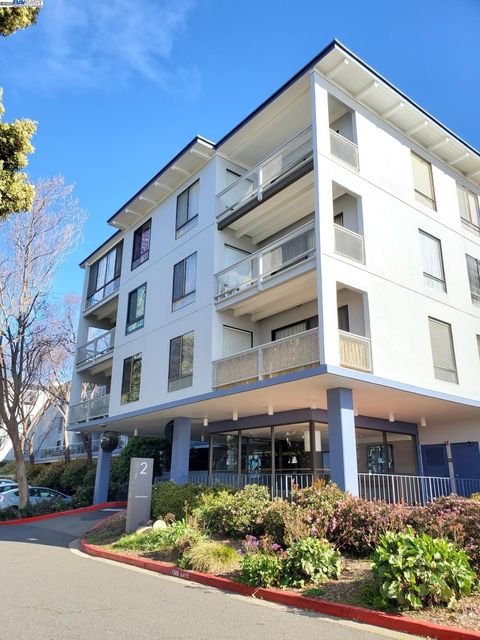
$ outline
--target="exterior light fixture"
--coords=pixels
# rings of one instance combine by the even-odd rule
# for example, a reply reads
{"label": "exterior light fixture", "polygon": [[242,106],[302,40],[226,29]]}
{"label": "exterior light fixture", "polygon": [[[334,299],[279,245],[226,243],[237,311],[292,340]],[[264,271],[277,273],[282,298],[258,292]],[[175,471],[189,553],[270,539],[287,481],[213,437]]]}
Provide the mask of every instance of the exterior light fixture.
{"label": "exterior light fixture", "polygon": [[426,419],[423,416],[421,419],[421,423],[420,423],[422,427],[426,427],[427,425]]}
{"label": "exterior light fixture", "polygon": [[395,417],[393,412],[390,412],[389,415],[389,422],[395,422]]}
{"label": "exterior light fixture", "polygon": [[234,411],[232,416],[232,420],[234,421],[238,421],[238,412],[236,411]]}
{"label": "exterior light fixture", "polygon": [[208,427],[208,418],[204,418],[203,421],[203,425],[204,427]]}

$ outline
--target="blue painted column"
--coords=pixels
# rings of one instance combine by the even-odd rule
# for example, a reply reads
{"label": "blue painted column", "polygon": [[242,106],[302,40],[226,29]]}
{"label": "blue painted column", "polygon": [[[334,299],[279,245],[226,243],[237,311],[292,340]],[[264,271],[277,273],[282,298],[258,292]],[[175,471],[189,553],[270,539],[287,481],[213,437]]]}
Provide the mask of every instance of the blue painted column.
{"label": "blue painted column", "polygon": [[354,495],[358,495],[358,481],[355,427],[352,390],[343,388],[327,389],[328,417],[328,425],[330,460],[331,479],[343,490],[347,491]]}
{"label": "blue painted column", "polygon": [[178,484],[185,484],[188,480],[190,443],[191,435],[191,421],[189,418],[179,417],[174,420],[172,440],[172,449],[171,460],[170,479]]}
{"label": "blue painted column", "polygon": [[93,504],[99,504],[107,501],[109,484],[110,471],[112,452],[106,452],[100,446],[97,463],[94,492],[93,500]]}

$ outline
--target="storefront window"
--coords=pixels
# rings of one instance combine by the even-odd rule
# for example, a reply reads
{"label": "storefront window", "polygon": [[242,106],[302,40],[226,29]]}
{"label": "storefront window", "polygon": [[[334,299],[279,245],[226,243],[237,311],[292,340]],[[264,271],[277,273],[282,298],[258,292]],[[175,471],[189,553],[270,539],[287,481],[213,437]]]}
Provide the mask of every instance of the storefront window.
{"label": "storefront window", "polygon": [[224,433],[212,434],[212,440],[211,440],[213,449],[212,456],[212,470],[215,472],[223,472],[238,473],[238,432],[233,432],[231,433]]}
{"label": "storefront window", "polygon": [[386,474],[408,474],[413,475],[417,473],[417,461],[415,439],[413,435],[356,428],[357,461],[359,473]]}
{"label": "storefront window", "polygon": [[394,474],[416,475],[418,472],[417,462],[416,443],[414,435],[386,432],[387,445],[392,448],[394,463]]}
{"label": "storefront window", "polygon": [[271,427],[254,429],[242,431],[241,444],[241,463],[242,473],[249,474],[270,474],[272,470],[271,441]]}

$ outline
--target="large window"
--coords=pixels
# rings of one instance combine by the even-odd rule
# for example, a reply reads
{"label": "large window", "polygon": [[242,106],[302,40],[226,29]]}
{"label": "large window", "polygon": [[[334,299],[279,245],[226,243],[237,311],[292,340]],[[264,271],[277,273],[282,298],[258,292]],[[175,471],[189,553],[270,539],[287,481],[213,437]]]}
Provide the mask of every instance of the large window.
{"label": "large window", "polygon": [[462,221],[468,226],[479,232],[480,230],[480,213],[479,200],[477,195],[466,188],[457,184],[457,192],[461,217]]}
{"label": "large window", "polygon": [[149,220],[140,227],[135,230],[133,241],[132,262],[131,269],[133,270],[149,258],[150,241],[151,231],[151,220]]}
{"label": "large window", "polygon": [[173,311],[194,302],[195,298],[196,284],[196,277],[197,255],[198,254],[194,253],[180,262],[174,265],[173,282],[172,307]]}
{"label": "large window", "polygon": [[252,332],[224,325],[223,328],[223,356],[225,357],[253,348],[253,334]]}
{"label": "large window", "polygon": [[416,200],[429,207],[436,210],[436,206],[434,189],[431,164],[413,152],[411,153],[412,162],[413,176],[414,182],[415,196]]}
{"label": "large window", "polygon": [[145,305],[146,299],[146,284],[144,284],[129,293],[127,316],[126,333],[128,334],[144,326]]}
{"label": "large window", "polygon": [[440,240],[421,230],[419,230],[422,248],[423,267],[424,279],[425,284],[430,287],[439,290],[446,291],[446,287],[444,270],[441,243]]}
{"label": "large window", "polygon": [[199,208],[199,179],[177,197],[176,222],[176,236],[178,237],[192,227],[196,222],[198,218]]}
{"label": "large window", "polygon": [[121,394],[121,405],[139,400],[141,375],[142,355],[140,352],[124,360],[122,381]]}
{"label": "large window", "polygon": [[467,255],[466,257],[469,282],[470,286],[471,296],[472,301],[475,305],[480,306],[480,261],[475,258],[471,256]]}
{"label": "large window", "polygon": [[121,267],[123,247],[123,241],[122,241],[96,262],[90,266],[89,273],[89,279],[87,293],[87,308],[93,306],[112,293],[119,287],[119,282],[121,271]]}
{"label": "large window", "polygon": [[194,332],[191,332],[174,338],[170,341],[169,372],[168,391],[174,391],[193,385],[194,337]]}
{"label": "large window", "polygon": [[318,316],[313,316],[313,317],[288,325],[272,330],[272,341],[280,340],[280,339],[289,337],[302,332],[318,327]]}
{"label": "large window", "polygon": [[429,326],[435,378],[449,382],[458,383],[458,379],[454,349],[452,334],[451,325],[433,318],[429,318]]}

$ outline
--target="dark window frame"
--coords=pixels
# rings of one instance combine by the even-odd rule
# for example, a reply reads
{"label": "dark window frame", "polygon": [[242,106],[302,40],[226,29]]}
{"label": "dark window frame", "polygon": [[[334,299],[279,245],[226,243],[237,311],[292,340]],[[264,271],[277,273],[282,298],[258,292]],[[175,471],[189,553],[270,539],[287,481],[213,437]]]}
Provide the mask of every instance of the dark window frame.
{"label": "dark window frame", "polygon": [[[142,360],[142,353],[140,352],[124,359],[123,364],[121,390],[121,405],[137,401],[138,402],[140,395]],[[138,373],[138,385],[132,386],[135,382],[134,378]]]}
{"label": "dark window frame", "polygon": [[[197,268],[198,262],[197,253],[196,251],[174,265],[173,270],[172,293],[172,311],[175,311],[194,302],[195,300],[197,277]],[[195,275],[194,288],[189,291],[186,290],[187,282],[187,269],[188,261],[194,257],[194,265]],[[176,292],[176,286],[177,282],[180,282],[180,292]],[[176,276],[178,272],[180,272],[180,276]]]}
{"label": "dark window frame", "polygon": [[[198,218],[199,212],[198,212],[190,218],[190,193],[193,187],[197,186],[198,190],[198,198],[200,191],[200,179],[198,179],[193,182],[177,196],[176,209],[176,226],[175,224],[177,238],[190,228],[193,224]],[[187,199],[186,209],[187,213],[187,217],[186,221],[179,225],[179,207],[180,199],[186,195]]]}
{"label": "dark window frame", "polygon": [[469,283],[469,287],[471,296],[471,302],[476,306],[480,306],[480,260],[469,254],[465,254],[466,256],[467,274]]}
{"label": "dark window frame", "polygon": [[[86,302],[87,309],[97,304],[112,293],[118,289],[118,286],[109,286],[119,281],[121,275],[121,271],[123,254],[123,239],[92,264],[89,268]],[[108,262],[109,255],[115,254],[115,259],[112,277],[108,280],[104,280],[100,286],[98,282],[98,276],[99,266],[104,259]],[[104,293],[102,297],[90,303],[95,294],[103,290]],[[104,271],[106,276],[107,270]]]}
{"label": "dark window frame", "polygon": [[[147,282],[137,287],[128,293],[126,324],[125,335],[129,335],[134,332],[144,327],[144,323],[146,306]],[[131,305],[130,304],[131,297],[139,291],[143,286],[145,289],[143,315],[130,319],[129,317]],[[141,325],[131,329],[129,327],[134,324],[138,323],[141,322]]]}
{"label": "dark window frame", "polygon": [[306,326],[305,332],[314,328],[318,328],[319,324],[319,319],[317,315],[314,316],[311,316],[305,319],[301,319],[295,322],[290,323],[286,325],[272,329],[271,334],[271,341],[273,342],[277,340],[276,333],[282,330],[287,329],[303,322],[305,322]]}
{"label": "dark window frame", "polygon": [[[168,392],[176,391],[193,385],[194,359],[195,337],[195,331],[193,330],[179,336],[170,339],[169,354],[168,385]],[[192,340],[192,348],[191,371],[184,373],[182,371],[184,364],[184,339],[191,336]],[[178,363],[175,362],[175,349],[178,349]],[[177,341],[179,341],[179,349],[177,346]]]}
{"label": "dark window frame", "polygon": [[[134,231],[133,238],[131,269],[132,271],[145,262],[149,259],[150,248],[151,242],[151,224],[152,220],[151,218],[145,222],[141,225]],[[149,234],[148,235],[148,248],[142,253],[135,257],[136,247],[136,238],[140,235],[140,248],[142,243],[142,237],[143,233],[148,230]]]}
{"label": "dark window frame", "polygon": [[[337,308],[337,317],[338,327],[339,331],[343,331],[350,334],[350,324],[349,305],[345,304]],[[345,325],[344,320],[347,320]],[[346,326],[348,328],[343,328]]]}

